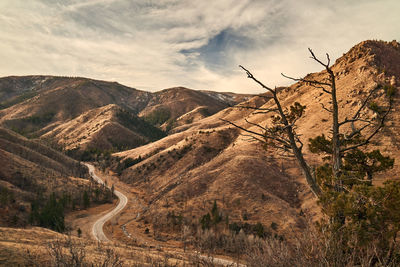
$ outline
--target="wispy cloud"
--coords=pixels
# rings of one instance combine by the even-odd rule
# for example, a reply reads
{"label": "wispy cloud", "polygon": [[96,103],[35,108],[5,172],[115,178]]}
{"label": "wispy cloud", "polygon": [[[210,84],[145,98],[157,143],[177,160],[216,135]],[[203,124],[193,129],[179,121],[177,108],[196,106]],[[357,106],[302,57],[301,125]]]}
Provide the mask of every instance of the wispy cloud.
{"label": "wispy cloud", "polygon": [[250,0],[187,1],[169,0],[162,1],[122,0],[1,0],[0,7],[0,75],[46,74],[89,77],[117,81],[141,89],[154,90],[181,85],[197,89],[244,92],[261,92],[237,68],[238,64],[247,65],[264,81],[272,86],[289,83],[280,76],[281,72],[300,76],[312,71],[318,71],[319,67],[308,60],[307,47],[313,47],[318,53],[329,52],[335,59],[358,42],[367,39],[400,39],[400,18],[397,13],[400,3],[396,0],[374,1],[361,1],[339,0],[334,1],[312,0],[306,1],[284,0],[280,1]]}

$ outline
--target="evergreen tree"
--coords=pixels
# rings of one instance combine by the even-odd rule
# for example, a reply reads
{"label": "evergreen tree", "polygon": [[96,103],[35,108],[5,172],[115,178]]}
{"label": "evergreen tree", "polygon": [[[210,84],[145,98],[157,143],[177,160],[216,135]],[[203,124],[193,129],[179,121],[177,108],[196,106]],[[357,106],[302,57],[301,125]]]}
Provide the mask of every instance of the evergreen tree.
{"label": "evergreen tree", "polygon": [[208,229],[211,227],[211,217],[209,213],[208,213],[202,217],[200,221],[201,225],[203,230]]}
{"label": "evergreen tree", "polygon": [[31,203],[31,209],[30,220],[29,218],[31,224],[37,224],[42,227],[49,228],[56,231],[61,232],[65,231],[64,214],[64,207],[62,201],[58,201],[54,192],[46,202],[43,207],[40,207],[38,199]]}
{"label": "evergreen tree", "polygon": [[83,205],[86,210],[90,205],[90,200],[88,192],[85,190],[83,194]]}
{"label": "evergreen tree", "polygon": [[222,220],[222,216],[220,215],[216,201],[215,199],[213,205],[211,212],[211,216],[212,222],[215,226],[216,225]]}

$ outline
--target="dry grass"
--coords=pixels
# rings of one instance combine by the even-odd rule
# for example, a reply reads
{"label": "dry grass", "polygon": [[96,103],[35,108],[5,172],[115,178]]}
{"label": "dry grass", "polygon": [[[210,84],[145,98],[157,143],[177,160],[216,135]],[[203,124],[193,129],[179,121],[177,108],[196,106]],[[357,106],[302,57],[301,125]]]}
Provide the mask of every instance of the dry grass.
{"label": "dry grass", "polygon": [[[219,119],[223,118],[253,130],[257,128],[245,123],[244,118],[255,123],[265,124],[270,122],[270,117],[263,114],[256,114],[252,110],[236,108],[226,108],[207,118],[193,117],[193,123],[180,126],[174,129],[176,133],[156,142],[131,150],[115,154],[123,158],[129,157],[135,159],[140,155],[145,160],[124,171],[121,177],[121,187],[130,193],[130,205],[114,224],[107,226],[109,231],[116,229],[112,234],[123,241],[138,245],[156,246],[160,245],[176,248],[182,246],[180,230],[168,228],[167,214],[173,211],[175,215],[182,215],[186,224],[198,224],[200,217],[209,211],[214,200],[231,221],[243,221],[246,213],[248,223],[262,222],[267,227],[273,222],[277,224],[277,232],[292,241],[306,228],[305,213],[316,219],[320,216],[315,201],[306,186],[294,162],[280,155],[273,150],[264,151],[258,144],[249,142],[247,137],[242,136]],[[400,49],[394,44],[385,44],[381,42],[368,41],[355,46],[345,55],[337,60],[333,68],[338,77],[337,84],[341,120],[353,113],[362,98],[378,85],[390,83],[399,88],[400,66]],[[284,106],[289,106],[297,101],[306,106],[306,113],[298,122],[298,133],[302,135],[303,141],[306,145],[308,139],[322,133],[329,134],[329,115],[321,107],[321,103],[328,105],[329,97],[319,90],[302,83],[297,83],[289,87],[281,89],[279,96]],[[375,139],[370,148],[380,148],[383,153],[395,158],[395,167],[377,182],[387,178],[396,178],[400,170],[400,124],[400,114],[396,108],[399,104],[399,97],[395,96],[394,108],[384,129]],[[279,262],[288,254],[301,257],[280,243],[272,243],[256,253],[255,257],[265,257],[269,264],[279,266]],[[174,109],[180,105],[181,101],[188,98],[184,95],[180,98],[179,93],[185,91],[171,90],[172,94],[165,94],[163,101],[155,103],[152,107],[162,104]],[[268,107],[271,105],[259,96],[247,101],[247,105]],[[321,162],[319,158],[310,154],[305,146],[306,157],[315,165]],[[17,112],[26,113],[22,105],[10,110],[9,116],[16,116]],[[119,227],[124,224],[127,230],[135,239],[126,237]],[[314,79],[322,79],[326,74],[322,72],[308,75]],[[185,105],[175,116],[181,116],[194,109],[186,109]],[[272,256],[271,252],[279,251],[274,264],[269,261]],[[90,86],[89,95],[93,96],[95,89]],[[35,103],[42,102],[39,98],[31,101]],[[94,108],[88,105],[84,111]],[[171,101],[174,96],[180,100]],[[38,108],[36,103],[32,109]]]}
{"label": "dry grass", "polygon": [[[314,199],[307,188],[295,162],[281,156],[272,149],[266,153],[256,144],[248,142],[246,137],[234,135],[227,137],[227,146],[222,146],[223,142],[218,133],[229,132],[229,126],[218,119],[223,118],[253,130],[260,130],[246,123],[243,118],[262,125],[270,122],[269,116],[254,113],[249,109],[227,108],[209,117],[175,129],[176,133],[154,143],[135,149],[115,154],[118,156],[136,158],[140,155],[144,160],[123,172],[121,179],[144,193],[142,204],[146,209],[137,208],[143,218],[165,221],[166,214],[172,211],[183,216],[190,223],[196,223],[201,215],[205,214],[215,199],[231,220],[242,220],[244,213],[248,214],[250,223],[259,221],[268,227],[273,221],[279,225],[279,232],[288,236],[304,227],[304,220],[302,214],[306,213],[316,220],[320,215]],[[364,96],[379,84],[391,83],[397,85],[400,74],[396,62],[400,61],[399,47],[379,42],[367,41],[356,46],[336,62],[333,69],[337,74],[337,85],[341,120],[350,115]],[[303,143],[307,143],[308,139],[322,133],[329,134],[329,114],[321,108],[321,103],[328,107],[329,97],[319,90],[303,83],[296,83],[289,87],[281,89],[279,96],[284,106],[290,106],[296,101],[306,106],[305,115],[299,120],[297,132],[302,135]],[[399,129],[400,113],[394,110],[383,132],[376,137],[370,148],[379,148],[386,154],[395,158],[395,165],[392,171],[377,179],[395,178],[400,170]],[[257,96],[245,105],[269,107],[269,103]],[[316,165],[321,163],[319,157],[309,153],[306,144],[305,148],[306,158]],[[322,72],[308,75],[313,79],[322,79],[326,74]],[[385,67],[385,73],[378,69],[383,63]],[[183,153],[185,146],[190,146],[190,151]],[[395,107],[399,104],[398,95],[395,99]],[[392,75],[399,75],[393,79]],[[219,150],[216,154],[213,149]]]}
{"label": "dry grass", "polygon": [[101,266],[105,267],[118,266],[197,266],[218,266],[212,257],[206,259],[195,253],[183,253],[179,251],[164,251],[148,248],[133,247],[117,243],[101,244],[87,239],[74,237],[60,234],[41,228],[23,229],[5,228],[0,226],[0,266]]}
{"label": "dry grass", "polygon": [[66,149],[84,149],[88,147],[92,148],[95,147],[101,150],[112,150],[114,144],[110,142],[125,144],[128,147],[134,147],[147,141],[147,137],[143,136],[128,129],[119,123],[116,116],[120,109],[117,105],[111,104],[106,106],[90,110],[75,118],[58,126],[54,129],[48,132],[41,137],[42,138],[55,141],[57,144]]}

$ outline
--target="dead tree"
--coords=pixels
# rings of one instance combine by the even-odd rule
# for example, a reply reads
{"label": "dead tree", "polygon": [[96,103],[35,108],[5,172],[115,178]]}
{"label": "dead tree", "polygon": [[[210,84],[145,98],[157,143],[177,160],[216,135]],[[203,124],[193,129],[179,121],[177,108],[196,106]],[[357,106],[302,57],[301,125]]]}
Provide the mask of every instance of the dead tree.
{"label": "dead tree", "polygon": [[296,132],[296,122],[303,114],[305,107],[296,102],[289,110],[283,108],[278,97],[278,91],[267,86],[253,76],[251,72],[242,66],[240,66],[247,74],[248,78],[252,79],[271,94],[274,102],[274,106],[270,108],[254,108],[258,111],[266,114],[270,113],[274,114],[272,126],[263,126],[246,120],[247,123],[260,129],[262,132],[251,131],[230,121],[224,120],[230,124],[250,134],[254,138],[267,146],[275,148],[284,152],[292,154],[296,159],[312,191],[316,196],[320,196],[321,192],[313,176],[310,168],[305,159],[302,151],[303,147],[303,143],[300,139],[300,137]]}
{"label": "dead tree", "polygon": [[[331,136],[327,138],[323,134],[310,140],[310,151],[317,153],[327,153],[331,161],[332,182],[329,186],[334,187],[336,191],[340,192],[344,190],[343,179],[343,159],[351,153],[360,152],[359,148],[364,147],[369,144],[371,140],[383,127],[388,114],[392,108],[393,97],[395,92],[394,88],[387,85],[379,85],[368,93],[366,97],[362,100],[359,108],[350,118],[346,117],[341,122],[337,96],[336,77],[330,65],[330,57],[326,53],[327,63],[323,62],[317,58],[311,49],[309,49],[312,59],[325,68],[327,77],[320,80],[303,78],[294,78],[281,74],[285,77],[294,81],[305,83],[317,89],[330,96],[330,107],[326,107],[322,104],[322,109],[329,112],[332,120],[331,129]],[[253,131],[229,121],[223,120],[242,130],[255,139],[263,143],[268,147],[272,147],[294,156],[304,175],[311,190],[317,197],[321,197],[322,189],[305,158],[303,152],[303,143],[296,131],[296,122],[304,113],[306,107],[297,102],[288,108],[282,106],[277,88],[272,89],[254,77],[252,73],[242,66],[238,66],[246,72],[248,78],[252,79],[269,93],[273,102],[272,106],[268,108],[263,108],[243,106],[238,107],[253,109],[258,113],[274,114],[270,125],[265,126],[245,120],[250,126],[254,126],[260,131]],[[380,171],[379,164],[387,166],[394,165],[388,158],[382,156],[379,151],[375,155],[371,154],[370,159],[363,162],[365,172],[368,168]],[[385,106],[379,106],[370,99],[380,96],[376,92],[381,89],[386,89]],[[375,114],[374,119],[367,115],[366,109],[371,109]],[[372,161],[379,162],[374,166],[370,166]],[[351,171],[347,171],[347,175],[351,175]]]}

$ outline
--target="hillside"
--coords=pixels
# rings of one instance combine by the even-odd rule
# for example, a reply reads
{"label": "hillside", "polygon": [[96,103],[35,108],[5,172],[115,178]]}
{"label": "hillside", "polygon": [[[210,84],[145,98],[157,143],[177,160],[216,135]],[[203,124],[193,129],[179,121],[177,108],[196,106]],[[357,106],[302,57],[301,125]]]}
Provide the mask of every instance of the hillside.
{"label": "hillside", "polygon": [[65,77],[42,76],[13,76],[5,77],[0,79],[0,109],[4,109],[34,97],[40,93],[55,88],[65,86],[70,82],[71,78]]}
{"label": "hillside", "polygon": [[41,138],[47,140],[56,140],[56,144],[66,150],[75,150],[79,149],[84,150],[90,149],[107,150],[111,150],[115,148],[121,150],[140,146],[151,141],[159,139],[165,135],[161,130],[147,123],[132,113],[113,104],[101,107],[90,110],[77,117],[58,126],[42,135]]}
{"label": "hillside", "polygon": [[[143,215],[137,222],[127,219],[127,227],[134,231],[138,224],[148,221],[155,232],[169,233],[176,215],[187,225],[199,225],[203,215],[209,212],[215,200],[224,217],[227,216],[230,222],[254,224],[261,222],[269,232],[275,232],[269,226],[273,224],[277,233],[289,237],[304,226],[306,222],[304,214],[317,219],[318,211],[315,201],[294,161],[282,156],[274,150],[264,151],[260,145],[254,142],[250,142],[251,138],[242,135],[221,119],[229,120],[248,129],[259,132],[259,128],[245,122],[245,118],[250,122],[264,125],[271,122],[271,117],[243,108],[227,108],[213,115],[193,123],[176,128],[175,133],[154,143],[131,150],[114,154],[124,160],[128,158],[133,159],[133,165],[122,171],[121,180],[144,193],[142,208],[137,207]],[[369,91],[389,85],[398,87],[400,76],[399,67],[400,51],[398,42],[365,41],[357,45],[337,60],[333,67],[337,75],[337,85],[341,120],[352,113]],[[298,102],[306,106],[305,114],[298,122],[298,131],[303,141],[307,145],[308,139],[322,133],[329,134],[329,114],[321,108],[321,103],[328,107],[329,97],[320,90],[300,81],[280,90],[279,97],[286,107]],[[394,103],[394,108],[383,131],[376,136],[369,148],[378,148],[385,154],[395,158],[394,169],[378,177],[377,182],[390,178],[397,178],[397,174],[400,170],[399,129],[398,94]],[[263,98],[256,97],[244,104],[266,108],[271,107],[270,103]],[[306,145],[305,149],[306,157],[314,164],[322,163],[317,155],[310,154]],[[326,78],[326,71],[309,74],[307,78],[320,79]]]}
{"label": "hillside", "polygon": [[[51,143],[64,148],[68,153],[100,150],[119,151],[106,161],[98,162],[101,167],[108,166],[103,175],[130,197],[127,208],[105,227],[107,234],[122,243],[144,248],[181,248],[185,242],[197,250],[235,253],[235,237],[245,234],[291,241],[305,229],[308,223],[319,219],[321,214],[315,198],[307,186],[295,160],[270,147],[263,147],[250,136],[225,121],[230,121],[249,130],[262,133],[262,128],[256,125],[269,125],[273,119],[270,115],[240,106],[267,109],[273,106],[267,94],[255,96],[192,90],[180,87],[167,89],[156,93],[144,92],[117,84],[80,78],[59,78],[39,76],[21,78],[9,77],[0,80],[2,107],[0,114],[0,123],[10,129],[0,128],[0,177],[2,208],[1,225],[26,225],[31,204],[36,198],[35,192],[44,192],[47,198],[52,190],[61,195],[68,187],[68,193],[75,197],[77,205],[82,207],[83,191],[90,190],[92,196],[96,185],[85,178],[86,171],[80,168],[77,162],[42,144]],[[363,41],[336,60],[332,68],[336,75],[336,81],[340,120],[350,117],[361,105],[363,99],[371,92],[375,92],[371,100],[376,101],[385,96],[387,88],[400,88],[400,46],[398,42]],[[308,145],[309,139],[321,134],[330,135],[330,114],[322,107],[329,107],[330,97],[306,82],[298,82],[286,87],[278,87],[278,97],[285,108],[298,102],[306,106],[304,115],[297,121],[296,131],[304,144],[305,157],[313,167],[322,163],[321,157],[311,153]],[[379,184],[388,179],[397,179],[400,171],[400,133],[399,92],[394,98],[394,107],[383,128],[369,144],[368,149],[380,149],[384,155],[389,155],[396,160],[393,169],[376,177],[375,183]],[[324,71],[306,75],[306,79],[325,80],[328,74]],[[371,106],[365,113],[373,118],[374,112]],[[26,138],[8,129],[18,132],[36,140]],[[160,129],[169,131],[166,137]],[[217,247],[228,244],[222,251]],[[94,160],[99,158],[89,157],[83,159]]]}
{"label": "hillside", "polygon": [[[154,93],[145,92],[124,86],[114,82],[108,82],[89,79],[46,76],[25,76],[0,78],[0,124],[18,133],[30,138],[42,138],[59,145],[64,146],[68,149],[94,147],[101,149],[117,150],[133,148],[164,136],[161,132],[152,126],[159,127],[163,130],[169,130],[174,127],[190,123],[213,114],[225,108],[248,98],[248,96],[229,93],[203,92],[180,87],[168,89]],[[105,121],[105,117],[99,114],[110,105],[116,105],[115,110],[120,108],[122,112],[117,112]],[[81,126],[75,127],[86,119],[85,127]],[[140,120],[136,116],[142,117],[149,125]],[[88,128],[87,132],[82,132],[82,128]],[[71,140],[65,142],[66,138]]]}
{"label": "hillside", "polygon": [[[139,110],[145,105],[148,93],[130,88],[114,83],[98,81],[82,78],[67,78],[51,77],[46,80],[47,88],[43,84],[43,89],[38,90],[35,96],[13,105],[0,111],[0,122],[10,128],[22,134],[33,137],[37,137],[45,131],[48,131],[62,123],[77,117],[83,113],[95,108],[101,107],[110,104],[116,104],[122,107],[132,110]],[[26,79],[26,77],[21,77],[21,79]],[[37,133],[40,129],[41,133]],[[53,79],[55,81],[50,83]]]}
{"label": "hillside", "polygon": [[[140,155],[141,161],[122,172],[121,180],[143,193],[144,197],[142,205],[146,207],[141,218],[140,223],[148,221],[155,231],[170,233],[173,218],[168,215],[172,212],[178,216],[182,216],[184,222],[188,225],[198,226],[201,217],[209,212],[215,200],[224,217],[229,218],[229,223],[246,223],[254,225],[260,222],[264,225],[266,231],[278,234],[288,234],[295,229],[301,228],[304,223],[299,215],[301,208],[300,195],[305,193],[307,189],[289,176],[291,170],[283,169],[279,161],[272,158],[257,144],[239,135],[239,131],[222,122],[220,118],[240,120],[247,116],[251,116],[252,111],[234,108],[229,108],[196,123],[191,128],[169,136],[158,141],[129,151],[121,152],[114,155],[124,159],[128,158],[137,159]],[[258,97],[250,102],[259,104],[266,101]],[[269,227],[277,224],[278,232]],[[133,221],[130,227],[135,227]]]}
{"label": "hillside", "polygon": [[[365,41],[358,44],[352,48],[335,62],[333,69],[337,76],[336,83],[338,90],[338,102],[340,110],[339,115],[340,120],[351,117],[360,106],[363,99],[373,90],[377,90],[375,97],[377,99],[386,93],[384,88],[387,86],[399,87],[400,74],[398,65],[393,62],[400,62],[400,50],[398,42],[369,41]],[[329,136],[329,113],[321,108],[321,103],[328,107],[330,99],[328,95],[323,93],[319,90],[304,83],[296,83],[281,92],[281,98],[284,105],[290,105],[297,101],[306,106],[305,116],[298,121],[298,132],[302,137],[305,142],[310,138],[322,133]],[[399,104],[399,93],[394,98],[393,108],[383,129],[373,140],[368,149],[379,148],[382,152],[395,158],[395,166],[390,172],[385,175],[395,179],[399,170],[400,158],[398,141],[399,118],[400,114],[397,108]],[[326,76],[326,70],[319,73],[309,74],[307,78],[323,80]],[[366,113],[373,114],[372,109],[368,109]],[[307,153],[308,153],[308,146],[304,146]],[[309,155],[309,157],[319,157],[314,155]]]}
{"label": "hillside", "polygon": [[174,250],[160,251],[159,249],[148,247],[136,247],[116,242],[108,243],[101,243],[83,238],[61,234],[47,229],[36,227],[29,229],[24,229],[0,227],[0,263],[4,266],[55,266],[59,265],[68,266],[81,264],[84,266],[185,266],[197,266],[206,264],[209,266],[222,266],[216,264],[215,260],[211,259],[206,259],[181,251]]}
{"label": "hillside", "polygon": [[2,215],[0,221],[0,225],[26,225],[28,221],[28,216],[31,211],[31,204],[39,198],[48,198],[52,192],[60,196],[64,193],[68,193],[73,196],[80,193],[89,183],[87,169],[74,160],[36,141],[31,141],[4,128],[0,128],[0,171],[0,176],[1,198],[2,204],[1,211]]}
{"label": "hillside", "polygon": [[143,109],[139,114],[139,116],[143,117],[154,125],[160,126],[163,130],[169,130],[178,126],[191,123],[214,114],[219,111],[230,106],[232,106],[244,101],[251,97],[251,95],[244,95],[229,93],[220,93],[209,91],[196,91],[181,87],[167,89],[154,93],[146,108]]}
{"label": "hillside", "polygon": [[[13,76],[0,79],[0,106],[1,142],[0,158],[3,165],[0,170],[1,184],[2,214],[1,225],[10,226],[24,226],[31,222],[32,213],[41,214],[40,210],[52,201],[52,192],[68,212],[84,206],[83,197],[85,193],[95,204],[110,201],[108,193],[86,178],[87,172],[79,163],[50,148],[49,145],[63,150],[69,155],[80,160],[107,160],[109,151],[118,151],[138,147],[166,136],[164,132],[152,125],[162,126],[147,115],[156,109],[166,110],[173,115],[167,119],[174,123],[177,118],[187,114],[199,114],[203,118],[248,97],[229,93],[224,98],[216,99],[215,95],[221,96],[225,94],[211,92],[205,93],[184,88],[169,89],[156,93],[145,92],[114,83],[81,78],[45,76],[29,76],[17,77]],[[191,117],[191,121],[185,120],[175,125],[182,125],[199,119]],[[37,220],[35,224],[43,224]]]}

